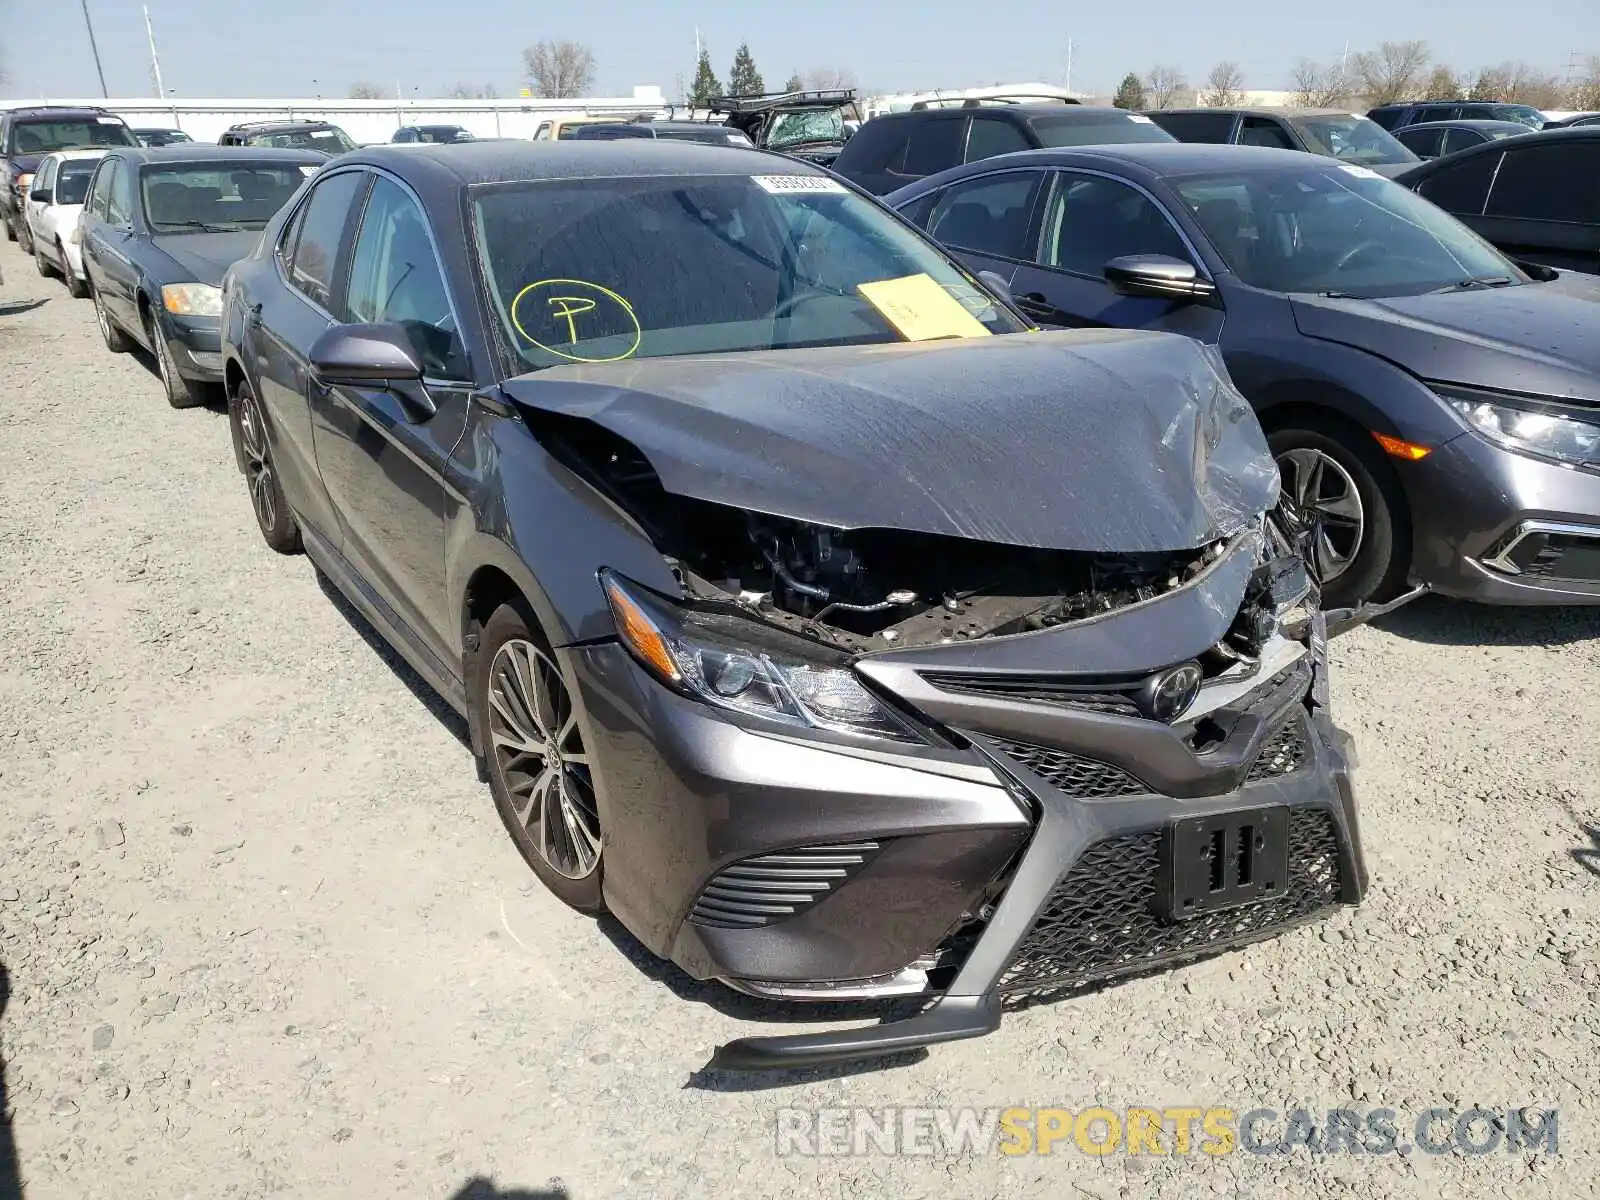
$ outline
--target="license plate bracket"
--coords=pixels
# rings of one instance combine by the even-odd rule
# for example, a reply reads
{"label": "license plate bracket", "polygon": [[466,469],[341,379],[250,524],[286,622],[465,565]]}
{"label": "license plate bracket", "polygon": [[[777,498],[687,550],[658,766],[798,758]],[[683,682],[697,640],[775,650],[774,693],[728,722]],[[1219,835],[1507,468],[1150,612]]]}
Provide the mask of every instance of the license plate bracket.
{"label": "license plate bracket", "polygon": [[1288,808],[1280,806],[1181,818],[1169,824],[1162,839],[1162,885],[1158,890],[1158,915],[1175,923],[1283,895],[1288,885]]}

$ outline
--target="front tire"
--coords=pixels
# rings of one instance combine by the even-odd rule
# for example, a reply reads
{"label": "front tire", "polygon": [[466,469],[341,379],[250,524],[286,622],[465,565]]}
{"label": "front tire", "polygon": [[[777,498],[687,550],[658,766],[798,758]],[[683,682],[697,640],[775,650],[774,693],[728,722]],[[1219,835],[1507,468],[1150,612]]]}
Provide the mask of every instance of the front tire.
{"label": "front tire", "polygon": [[18,217],[17,226],[17,240],[20,250],[27,255],[35,252],[35,241],[25,215]]}
{"label": "front tire", "polygon": [[57,243],[65,282],[70,297],[76,299],[82,299],[88,296],[89,290],[85,281],[81,279],[72,268],[70,259],[63,245]]}
{"label": "front tire", "polygon": [[498,812],[520,853],[547,888],[572,908],[591,913],[604,912],[602,838],[592,775],[570,687],[526,605],[510,602],[495,610],[481,632],[470,696],[477,725],[482,732],[490,788]]}
{"label": "front tire", "polygon": [[160,378],[169,404],[176,409],[186,409],[201,405],[209,398],[207,385],[186,379],[179,372],[162,331],[159,318],[152,313],[147,318],[146,331],[156,359]]}
{"label": "front tire", "polygon": [[1366,431],[1305,415],[1270,433],[1268,441],[1281,473],[1284,495],[1303,511],[1312,525],[1310,567],[1321,583],[1323,600],[1328,607],[1356,606],[1368,601],[1383,602],[1401,593],[1412,556],[1406,500],[1392,466]]}
{"label": "front tire", "polygon": [[38,275],[45,278],[49,278],[56,273],[56,269],[48,260],[43,247],[35,243],[33,251],[34,262]]}
{"label": "front tire", "polygon": [[228,399],[230,425],[236,456],[247,482],[252,506],[263,538],[271,549],[282,554],[295,554],[303,548],[300,531],[283,492],[267,435],[261,408],[248,382],[242,379]]}
{"label": "front tire", "polygon": [[97,324],[103,339],[109,351],[118,354],[131,352],[134,344],[132,338],[114,323],[105,306],[97,288],[91,288],[91,294],[95,310]]}

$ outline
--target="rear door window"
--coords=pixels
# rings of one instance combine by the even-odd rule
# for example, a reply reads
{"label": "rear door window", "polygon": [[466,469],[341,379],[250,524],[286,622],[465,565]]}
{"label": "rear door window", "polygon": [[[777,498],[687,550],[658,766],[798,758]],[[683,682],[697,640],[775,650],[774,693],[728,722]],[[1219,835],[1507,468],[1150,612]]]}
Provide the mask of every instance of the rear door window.
{"label": "rear door window", "polygon": [[1435,157],[1442,153],[1440,149],[1445,131],[1437,129],[1426,129],[1414,127],[1398,131],[1395,136],[1401,143],[1418,155],[1424,157]]}
{"label": "rear door window", "polygon": [[1182,142],[1209,144],[1226,144],[1231,134],[1234,121],[1234,114],[1219,112],[1215,113],[1157,113],[1151,119],[1173,136]]}
{"label": "rear door window", "polygon": [[1430,173],[1417,187],[1418,193],[1441,208],[1456,215],[1471,216],[1482,215],[1490,184],[1502,155],[1490,152],[1474,154],[1459,162],[1449,163]]}
{"label": "rear door window", "polygon": [[1243,145],[1290,149],[1297,149],[1295,142],[1275,119],[1264,117],[1246,115],[1242,122],[1238,143]]}
{"label": "rear door window", "polygon": [[1449,154],[1482,143],[1485,139],[1473,130],[1457,128],[1444,131],[1443,146],[1442,151],[1436,148],[1432,154]]}
{"label": "rear door window", "polygon": [[354,203],[367,178],[363,172],[347,171],[327,178],[315,187],[297,213],[295,234],[286,263],[292,285],[320,307],[331,309],[338,255]]}
{"label": "rear door window", "polygon": [[996,257],[1018,259],[1030,257],[1031,250],[1026,237],[1033,206],[1046,174],[1040,170],[1006,172],[963,181],[946,188],[938,199],[927,225],[930,235],[945,245]]}
{"label": "rear door window", "polygon": [[1578,143],[1521,147],[1507,152],[1493,183],[1483,215],[1576,224],[1600,224],[1600,144]]}
{"label": "rear door window", "polygon": [[937,117],[917,122],[911,133],[904,168],[904,174],[920,177],[936,173],[960,162],[962,155],[962,138],[966,123],[965,115]]}
{"label": "rear door window", "polygon": [[1013,122],[1003,117],[979,115],[972,118],[967,144],[966,162],[971,162],[989,158],[1002,154],[1021,151],[1033,148],[1030,140]]}

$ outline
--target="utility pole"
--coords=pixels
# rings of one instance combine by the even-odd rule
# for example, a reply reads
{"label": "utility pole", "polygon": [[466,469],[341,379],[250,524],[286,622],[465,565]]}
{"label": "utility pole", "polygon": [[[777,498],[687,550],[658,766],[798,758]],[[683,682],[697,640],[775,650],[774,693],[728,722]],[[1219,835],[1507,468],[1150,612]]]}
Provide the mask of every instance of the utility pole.
{"label": "utility pole", "polygon": [[1072,62],[1073,56],[1073,43],[1070,36],[1067,43],[1065,89],[1070,95],[1071,91]]}
{"label": "utility pole", "polygon": [[164,89],[148,6],[144,6],[144,15],[148,39],[153,79],[158,99],[165,99],[166,94]]}
{"label": "utility pole", "polygon": [[107,88],[93,28],[87,0],[81,0],[82,9],[98,76],[103,98],[109,98],[109,92]]}

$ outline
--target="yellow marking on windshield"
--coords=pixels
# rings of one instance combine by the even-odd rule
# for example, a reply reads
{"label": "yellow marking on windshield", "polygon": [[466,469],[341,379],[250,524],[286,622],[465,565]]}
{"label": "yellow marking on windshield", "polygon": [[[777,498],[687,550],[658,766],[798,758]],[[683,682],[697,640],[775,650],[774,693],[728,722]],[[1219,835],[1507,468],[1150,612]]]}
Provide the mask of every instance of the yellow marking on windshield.
{"label": "yellow marking on windshield", "polygon": [[[614,290],[586,280],[557,278],[537,281],[524,287],[511,302],[509,315],[515,330],[532,345],[554,356],[581,363],[604,363],[624,360],[636,354],[642,340],[642,326],[629,301]],[[525,300],[535,292],[543,293],[559,287],[562,293],[544,295],[545,312],[540,319],[531,317],[543,333],[547,324],[552,333],[560,334],[564,322],[568,346],[576,346],[581,341],[630,337],[630,343],[620,354],[588,355],[560,349],[534,335],[523,322],[521,310]]]}
{"label": "yellow marking on windshield", "polygon": [[991,332],[949,291],[925,272],[914,275],[858,285],[858,290],[907,341],[918,341],[957,337],[965,338],[990,336]]}

